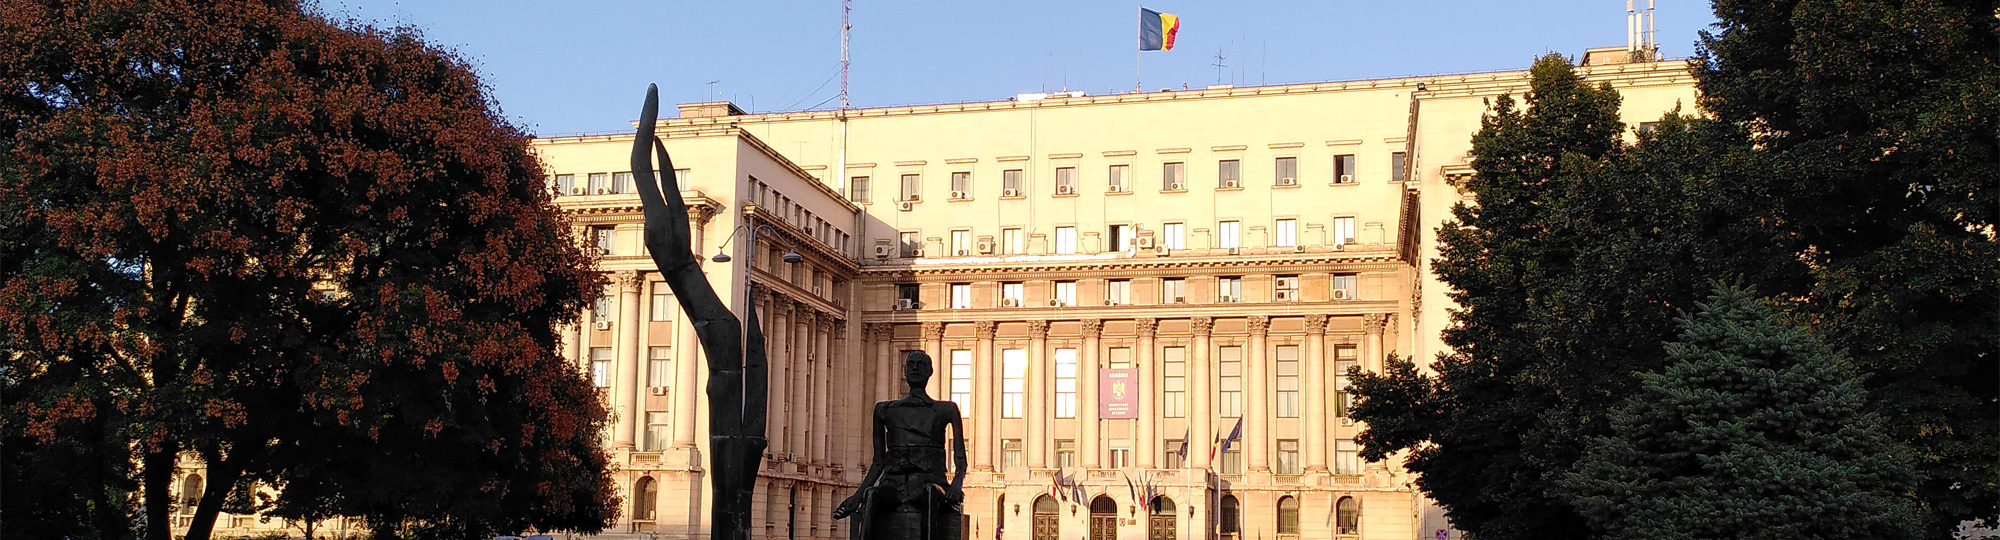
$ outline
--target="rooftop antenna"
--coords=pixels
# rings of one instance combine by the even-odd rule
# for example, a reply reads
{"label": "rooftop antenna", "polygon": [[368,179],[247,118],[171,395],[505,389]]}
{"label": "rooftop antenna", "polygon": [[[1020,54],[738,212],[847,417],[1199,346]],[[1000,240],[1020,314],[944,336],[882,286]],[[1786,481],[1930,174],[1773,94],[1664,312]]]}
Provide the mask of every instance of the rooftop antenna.
{"label": "rooftop antenna", "polygon": [[1218,85],[1222,84],[1223,78],[1223,71],[1227,66],[1223,63],[1226,57],[1222,54],[1223,49],[1219,46],[1213,66],[1217,68],[1216,84]]}
{"label": "rooftop antenna", "polygon": [[848,90],[849,58],[849,35],[851,28],[849,17],[851,10],[851,0],[842,0],[841,56],[840,63],[840,104],[839,109],[843,112],[851,106]]}
{"label": "rooftop antenna", "polygon": [[710,102],[714,102],[714,85],[720,82],[720,80],[712,80],[707,82],[709,94],[708,101]]}

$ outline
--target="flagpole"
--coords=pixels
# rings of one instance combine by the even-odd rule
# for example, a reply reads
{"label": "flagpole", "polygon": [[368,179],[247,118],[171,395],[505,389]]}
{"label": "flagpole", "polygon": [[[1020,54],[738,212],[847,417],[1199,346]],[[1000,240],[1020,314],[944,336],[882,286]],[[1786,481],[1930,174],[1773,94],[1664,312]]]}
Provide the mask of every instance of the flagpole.
{"label": "flagpole", "polygon": [[[1143,46],[1135,46],[1135,93],[1143,93],[1142,74],[1142,60]],[[1143,14],[1143,3],[1139,7]],[[1143,35],[1139,36],[1143,40]],[[1143,33],[1143,26],[1141,32]]]}

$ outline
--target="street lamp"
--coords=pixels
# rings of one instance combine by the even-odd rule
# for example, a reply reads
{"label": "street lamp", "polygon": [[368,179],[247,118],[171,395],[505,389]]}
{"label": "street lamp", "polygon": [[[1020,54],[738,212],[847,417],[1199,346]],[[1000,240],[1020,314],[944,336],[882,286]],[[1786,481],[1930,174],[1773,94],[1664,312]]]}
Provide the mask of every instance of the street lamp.
{"label": "street lamp", "polygon": [[[770,233],[770,237],[775,238],[787,245],[789,251],[780,259],[787,263],[798,263],[803,261],[803,257],[797,250],[795,245],[779,236],[769,225],[751,224],[736,227],[732,232],[718,247],[718,253],[709,260],[718,263],[725,263],[733,260],[726,252],[727,245],[739,234],[746,230],[753,231],[752,236],[761,233]],[[750,259],[749,263],[754,265],[755,251],[754,241],[748,252]]]}

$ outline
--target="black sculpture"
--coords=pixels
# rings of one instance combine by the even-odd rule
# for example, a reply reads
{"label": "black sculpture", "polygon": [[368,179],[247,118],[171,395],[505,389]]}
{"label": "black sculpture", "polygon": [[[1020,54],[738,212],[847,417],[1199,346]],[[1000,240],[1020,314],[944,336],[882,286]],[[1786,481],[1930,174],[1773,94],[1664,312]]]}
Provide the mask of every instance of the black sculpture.
{"label": "black sculpture", "polygon": [[[833,514],[834,519],[856,516],[851,525],[851,538],[866,540],[942,540],[959,538],[962,491],[966,462],[961,416],[956,403],[931,399],[924,389],[933,372],[930,356],[922,351],[912,351],[906,358],[905,372],[910,391],[906,397],[876,403],[873,409],[871,464],[856,493],[843,501]],[[945,443],[947,425],[951,431],[954,476],[945,484]]]}
{"label": "black sculpture", "polygon": [[[759,462],[767,443],[765,436],[767,385],[767,369],[763,339],[752,303],[745,308],[750,323],[746,340],[743,326],[712,289],[692,249],[688,214],[669,156],[653,132],[658,108],[657,87],[649,84],[631,155],[631,168],[644,210],[645,246],[694,327],[705,354],[710,374],[705,387],[710,401],[710,473],[715,499],[712,510],[711,537],[718,540],[749,540],[750,508]],[[658,181],[648,152],[656,152],[666,181]]]}

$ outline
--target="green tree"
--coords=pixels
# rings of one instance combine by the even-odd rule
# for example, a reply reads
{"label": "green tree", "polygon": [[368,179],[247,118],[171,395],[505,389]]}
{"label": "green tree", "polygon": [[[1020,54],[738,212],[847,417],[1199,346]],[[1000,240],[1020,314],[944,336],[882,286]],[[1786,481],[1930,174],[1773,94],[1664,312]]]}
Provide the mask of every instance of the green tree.
{"label": "green tree", "polygon": [[1803,0],[1766,2],[1716,1],[1717,31],[1704,35],[1696,72],[1704,109],[1755,145],[1753,152],[1785,173],[1758,178],[1777,196],[1774,217],[1801,246],[1800,258],[1810,264],[1814,286],[1801,294],[1807,322],[1864,372],[1870,397],[1896,438],[1916,450],[1926,531],[1943,538],[1962,520],[1983,518],[2000,524],[2000,246],[1993,235],[2000,210],[2000,64],[2000,2],[1961,0],[1912,2]]}
{"label": "green tree", "polygon": [[7,0],[0,10],[0,172],[0,323],[9,341],[0,371],[5,431],[4,520],[10,532],[57,531],[75,537],[167,539],[179,461],[196,458],[208,474],[187,536],[205,539],[228,494],[260,485],[279,489],[270,507],[277,515],[360,515],[384,533],[405,531],[469,537],[522,528],[600,530],[617,507],[598,438],[606,415],[590,385],[555,352],[557,325],[572,323],[602,282],[549,196],[524,134],[504,122],[467,65],[409,32],[336,25],[288,1],[159,2],[119,0],[82,3]]}
{"label": "green tree", "polygon": [[1889,438],[1880,418],[1864,411],[1865,394],[1853,364],[1801,329],[1781,322],[1749,288],[1720,285],[1711,298],[1682,320],[1679,340],[1664,345],[1670,362],[1661,372],[1644,374],[1639,389],[1609,415],[1610,435],[1592,438],[1588,453],[1561,482],[1576,508],[1606,537],[1646,540],[1709,538],[1914,538],[1917,530],[1913,503],[1914,467],[1908,452]]}

